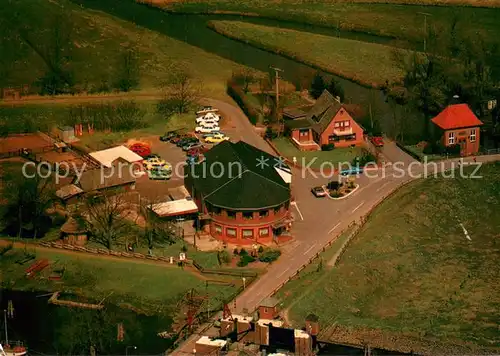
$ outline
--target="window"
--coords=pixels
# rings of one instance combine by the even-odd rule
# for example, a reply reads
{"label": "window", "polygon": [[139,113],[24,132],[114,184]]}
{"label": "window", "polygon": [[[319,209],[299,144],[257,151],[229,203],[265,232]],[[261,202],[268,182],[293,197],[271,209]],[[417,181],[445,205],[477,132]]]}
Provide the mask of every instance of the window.
{"label": "window", "polygon": [[234,228],[226,228],[226,235],[230,237],[236,237],[236,229]]}
{"label": "window", "polygon": [[252,219],[253,217],[253,212],[249,211],[251,212],[246,211],[244,212],[243,213],[243,218],[246,219]]}
{"label": "window", "polygon": [[336,128],[340,127],[340,123],[339,122],[335,122],[334,128],[335,127]]}
{"label": "window", "polygon": [[220,235],[221,233],[222,235],[222,227],[219,225],[215,225],[215,230],[216,234]]}
{"label": "window", "polygon": [[259,230],[259,235],[260,237],[264,237],[269,236],[269,228],[262,228],[260,229]]}
{"label": "window", "polygon": [[345,127],[349,127],[350,125],[350,121],[345,121],[344,124]]}
{"label": "window", "polygon": [[253,238],[253,229],[244,229],[243,228],[242,233],[243,238]]}
{"label": "window", "polygon": [[469,139],[470,137],[470,142],[475,142],[476,140],[476,129],[471,129],[470,135]]}
{"label": "window", "polygon": [[259,217],[267,217],[269,214],[268,210],[263,210],[259,211]]}
{"label": "window", "polygon": [[228,210],[227,213],[228,218],[235,219],[236,217],[236,213],[237,212]]}
{"label": "window", "polygon": [[299,131],[299,135],[302,136],[308,136],[309,134],[309,130],[307,129],[300,129]]}
{"label": "window", "polygon": [[336,142],[340,140],[340,137],[336,135],[330,135],[329,138],[329,142]]}
{"label": "window", "polygon": [[264,313],[268,313],[268,308],[266,307],[264,307]]}
{"label": "window", "polygon": [[279,214],[280,210],[281,210],[281,206],[276,207],[274,209],[274,213],[275,215]]}
{"label": "window", "polygon": [[349,135],[345,136],[345,140],[348,141],[356,140],[356,134],[351,134],[353,135]]}
{"label": "window", "polygon": [[448,135],[448,143],[449,145],[453,145],[455,142],[455,133],[453,132],[449,132]]}
{"label": "window", "polygon": [[222,209],[218,207],[212,206],[211,205],[212,212],[217,215],[220,215],[222,211]]}

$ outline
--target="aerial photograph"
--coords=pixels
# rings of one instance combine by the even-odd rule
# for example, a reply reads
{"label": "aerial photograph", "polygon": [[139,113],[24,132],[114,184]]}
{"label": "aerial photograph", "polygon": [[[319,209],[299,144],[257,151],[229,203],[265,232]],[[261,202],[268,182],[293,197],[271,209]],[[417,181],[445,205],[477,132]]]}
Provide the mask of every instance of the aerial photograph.
{"label": "aerial photograph", "polygon": [[0,0],[0,356],[104,355],[245,356],[500,355],[500,0]]}

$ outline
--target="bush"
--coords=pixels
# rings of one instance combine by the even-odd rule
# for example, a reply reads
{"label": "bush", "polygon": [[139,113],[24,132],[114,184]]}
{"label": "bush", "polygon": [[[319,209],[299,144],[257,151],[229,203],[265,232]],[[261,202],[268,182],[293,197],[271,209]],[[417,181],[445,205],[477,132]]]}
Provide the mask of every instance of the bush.
{"label": "bush", "polygon": [[443,152],[449,155],[456,156],[460,155],[461,151],[461,147],[459,144],[455,144],[455,145],[445,147]]}
{"label": "bush", "polygon": [[257,124],[259,117],[259,113],[258,109],[254,107],[251,103],[249,103],[245,96],[244,90],[237,85],[237,84],[230,80],[227,82],[227,87],[226,91],[229,96],[231,96],[240,107],[249,119],[249,120],[253,125]]}
{"label": "bush", "polygon": [[239,255],[242,256],[248,255],[248,253],[243,247],[240,251]]}
{"label": "bush", "polygon": [[328,144],[324,144],[321,146],[321,150],[324,151],[330,151],[334,149],[335,147],[336,146],[332,143]]}
{"label": "bush", "polygon": [[330,190],[338,190],[342,185],[343,184],[338,181],[332,181],[327,184],[327,188]]}
{"label": "bush", "polygon": [[168,118],[178,111],[179,105],[179,101],[178,99],[170,98],[165,98],[161,100],[160,100],[157,105],[157,112],[167,118]]}
{"label": "bush", "polygon": [[264,252],[264,250],[263,246],[259,246],[258,251],[258,253],[260,253]]}
{"label": "bush", "polygon": [[355,166],[357,165],[361,166],[365,166],[367,164],[371,162],[377,162],[377,158],[370,152],[364,149],[361,157],[357,157],[353,160],[352,164]]}
{"label": "bush", "polygon": [[265,138],[271,140],[276,139],[278,135],[276,131],[275,131],[270,127],[268,126],[266,129],[265,134]]}
{"label": "bush", "polygon": [[230,255],[226,250],[223,250],[218,252],[218,260],[220,265],[224,264],[228,264],[230,263],[232,259]]}
{"label": "bush", "polygon": [[248,265],[250,263],[255,261],[255,258],[247,254],[241,256],[240,259],[237,264],[238,267],[244,267]]}
{"label": "bush", "polygon": [[234,256],[235,255],[239,255],[239,252],[237,248],[236,247],[233,251]]}
{"label": "bush", "polygon": [[281,251],[279,250],[271,250],[271,249],[262,253],[259,259],[262,262],[270,263],[276,260],[280,257],[281,253]]}

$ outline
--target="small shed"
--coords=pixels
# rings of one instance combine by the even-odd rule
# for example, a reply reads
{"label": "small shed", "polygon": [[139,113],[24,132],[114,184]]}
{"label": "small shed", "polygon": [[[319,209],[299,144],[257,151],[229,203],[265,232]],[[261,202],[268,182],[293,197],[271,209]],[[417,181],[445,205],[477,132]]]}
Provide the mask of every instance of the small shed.
{"label": "small shed", "polygon": [[57,128],[57,137],[61,140],[65,142],[72,142],[76,140],[75,134],[75,130],[73,127],[69,126],[62,126]]}
{"label": "small shed", "polygon": [[82,246],[85,245],[88,239],[88,230],[85,223],[84,219],[79,217],[69,217],[60,229],[62,238],[65,243],[72,245]]}
{"label": "small shed", "polygon": [[55,193],[57,197],[61,199],[64,203],[69,205],[77,203],[78,199],[78,198],[83,192],[83,190],[79,187],[73,184],[69,184],[62,187],[58,190]]}
{"label": "small shed", "polygon": [[279,311],[278,308],[279,300],[273,297],[269,297],[262,300],[262,301],[259,305],[259,318],[262,319],[271,319],[269,320],[275,319],[278,315]]}

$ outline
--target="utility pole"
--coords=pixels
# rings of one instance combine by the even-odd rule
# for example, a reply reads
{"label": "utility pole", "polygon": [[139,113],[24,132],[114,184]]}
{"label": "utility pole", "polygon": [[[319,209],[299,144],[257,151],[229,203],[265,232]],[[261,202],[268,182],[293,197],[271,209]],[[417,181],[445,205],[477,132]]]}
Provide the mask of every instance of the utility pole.
{"label": "utility pole", "polygon": [[277,121],[280,126],[280,132],[281,130],[280,118],[279,109],[279,72],[283,72],[283,70],[279,68],[271,66],[270,67],[271,69],[275,71],[275,77],[276,101],[276,117]]}
{"label": "utility pole", "polygon": [[423,42],[424,46],[424,52],[426,52],[426,48],[427,30],[427,16],[432,16],[431,14],[422,12],[419,12],[417,13],[424,16],[424,38]]}

